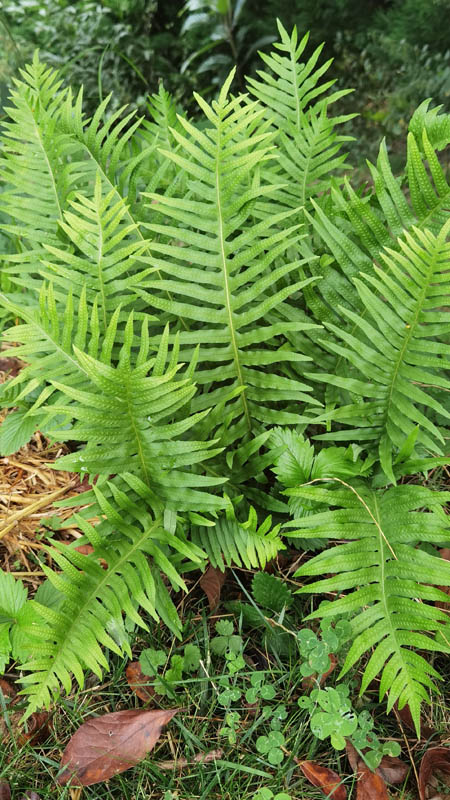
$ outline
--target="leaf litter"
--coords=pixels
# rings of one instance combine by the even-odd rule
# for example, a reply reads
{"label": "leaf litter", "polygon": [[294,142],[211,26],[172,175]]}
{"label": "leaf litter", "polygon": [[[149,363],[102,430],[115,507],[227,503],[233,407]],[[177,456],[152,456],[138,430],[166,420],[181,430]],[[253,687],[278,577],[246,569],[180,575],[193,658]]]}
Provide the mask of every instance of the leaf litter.
{"label": "leaf litter", "polygon": [[58,778],[59,785],[88,786],[104,781],[136,765],[151,751],[161,735],[162,729],[180,709],[154,710],[130,710],[114,712],[90,719],[77,730],[70,740],[63,754],[61,762],[62,770]]}

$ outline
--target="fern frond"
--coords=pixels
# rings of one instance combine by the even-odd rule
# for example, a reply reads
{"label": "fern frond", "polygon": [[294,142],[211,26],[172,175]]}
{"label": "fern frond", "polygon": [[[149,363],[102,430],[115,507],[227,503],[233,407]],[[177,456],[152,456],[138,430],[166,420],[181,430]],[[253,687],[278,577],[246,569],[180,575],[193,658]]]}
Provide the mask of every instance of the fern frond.
{"label": "fern frond", "polygon": [[[0,303],[15,316],[25,321],[21,324],[6,329],[3,334],[5,340],[20,344],[14,352],[28,364],[14,377],[3,384],[2,401],[4,406],[17,406],[20,410],[8,416],[13,418],[22,411],[21,430],[27,433],[26,443],[36,428],[46,429],[44,420],[52,416],[49,405],[55,390],[48,382],[49,376],[83,388],[88,381],[88,377],[82,366],[73,354],[73,341],[81,349],[86,348],[93,356],[97,355],[100,337],[99,321],[96,301],[89,315],[86,299],[86,291],[82,291],[76,305],[69,290],[63,309],[57,307],[52,286],[42,285],[38,308],[17,305],[4,295],[0,295]],[[9,454],[3,449],[3,455]],[[9,418],[8,425],[13,424]]]}
{"label": "fern frond", "polygon": [[423,110],[411,124],[407,142],[407,174],[410,203],[401,188],[402,180],[394,176],[389,160],[385,140],[381,144],[376,166],[369,163],[374,190],[362,198],[346,181],[345,192],[337,187],[332,188],[333,214],[329,214],[313,200],[315,214],[306,213],[306,217],[334,258],[322,260],[318,269],[316,264],[312,274],[323,276],[316,288],[326,301],[321,308],[322,317],[332,321],[336,304],[340,303],[360,313],[361,309],[357,293],[353,289],[351,281],[360,271],[371,274],[373,260],[377,261],[384,247],[399,249],[399,242],[415,227],[437,234],[447,220],[450,201],[450,184],[440,163],[436,150],[446,145],[446,116]]}
{"label": "fern frond", "polygon": [[336,601],[323,603],[310,617],[334,617],[342,613],[350,613],[353,632],[353,641],[341,673],[345,674],[365,653],[371,653],[363,674],[360,692],[364,692],[374,678],[381,673],[380,699],[388,692],[388,711],[397,700],[400,709],[408,702],[418,732],[420,728],[420,708],[422,701],[429,701],[427,690],[436,688],[433,678],[441,678],[436,671],[417,650],[450,653],[450,643],[440,643],[432,636],[433,632],[442,630],[447,616],[431,602],[446,599],[446,594],[433,586],[450,586],[450,563],[417,547],[418,542],[437,545],[448,540],[450,531],[449,519],[440,509],[450,498],[450,492],[435,492],[417,485],[392,487],[386,491],[375,491],[363,486],[353,490],[342,485],[334,490],[317,486],[305,486],[286,490],[289,496],[326,505],[328,509],[288,523],[297,530],[290,536],[330,538],[347,542],[327,549],[304,564],[296,573],[297,577],[332,575],[300,588],[301,593],[332,592],[341,595]]}
{"label": "fern frond", "polygon": [[354,114],[333,117],[328,114],[329,107],[352,90],[342,90],[329,94],[335,80],[321,81],[333,60],[317,65],[323,46],[319,46],[305,62],[301,61],[309,38],[307,33],[299,43],[296,26],[290,37],[278,19],[277,23],[281,41],[274,44],[278,52],[259,54],[271,72],[258,71],[259,79],[247,78],[249,90],[268,110],[270,122],[277,132],[276,141],[279,147],[278,175],[287,184],[282,191],[283,201],[293,207],[308,207],[310,196],[316,196],[329,189],[329,174],[342,168],[346,155],[338,155],[343,143],[352,140],[352,137],[339,134],[335,130],[337,126],[353,118]]}
{"label": "fern frond", "polygon": [[255,510],[251,506],[248,520],[244,524],[238,521],[231,506],[226,516],[221,516],[214,525],[202,526],[195,526],[192,531],[192,540],[206,552],[212,565],[224,571],[227,566],[235,565],[240,567],[244,566],[248,569],[257,568],[263,569],[269,561],[276,557],[277,553],[285,547],[279,534],[280,525],[272,526],[272,519],[269,515],[258,527]]}
{"label": "fern frond", "polygon": [[32,64],[21,70],[22,80],[16,80],[10,96],[11,106],[5,108],[10,119],[2,124],[2,141],[0,163],[0,180],[6,185],[0,196],[0,210],[12,221],[2,224],[2,229],[15,238],[18,244],[16,253],[3,256],[10,266],[8,271],[12,274],[37,271],[44,243],[58,245],[58,224],[61,219],[66,198],[73,185],[73,178],[67,168],[67,159],[71,149],[70,142],[57,125],[66,91],[60,89],[61,83],[56,72],[42,64],[36,53]]}
{"label": "fern frond", "polygon": [[[108,665],[102,647],[119,654],[124,650],[131,656],[122,616],[123,610],[135,624],[147,629],[144,619],[136,610],[136,603],[154,620],[162,619],[177,637],[181,633],[181,625],[177,613],[159,573],[161,569],[177,587],[184,588],[184,582],[171,563],[160,541],[187,548],[176,536],[166,537],[162,522],[138,506],[131,507],[129,499],[116,493],[116,506],[111,506],[99,490],[94,488],[99,504],[117,533],[113,536],[102,537],[96,528],[80,516],[76,516],[77,523],[94,549],[93,555],[82,555],[72,547],[56,541],[52,543],[51,554],[58,567],[58,573],[43,564],[43,569],[54,587],[63,595],[63,603],[57,611],[34,601],[29,602],[29,614],[21,614],[20,629],[31,637],[33,644],[33,656],[21,666],[29,675],[22,679],[29,701],[26,716],[42,706],[48,707],[53,697],[58,694],[60,684],[70,693],[72,672],[79,686],[83,686],[85,669],[91,669],[98,677]],[[203,554],[192,544],[188,552],[194,561],[201,562]],[[125,522],[119,510],[121,506],[132,516],[132,522]],[[102,568],[98,559],[106,561],[106,568]]]}
{"label": "fern frond", "polygon": [[115,473],[130,473],[136,476],[166,503],[169,508],[179,509],[208,510],[224,508],[224,501],[206,492],[204,497],[201,489],[222,484],[227,479],[202,475],[185,470],[218,454],[222,448],[214,448],[215,440],[206,441],[182,438],[208,411],[184,417],[178,414],[196,393],[190,375],[182,379],[175,379],[180,366],[176,364],[177,349],[172,353],[170,363],[166,369],[168,329],[162,339],[158,355],[153,359],[147,360],[148,336],[146,323],[142,325],[140,338],[141,348],[134,365],[132,351],[134,335],[132,313],[126,325],[123,344],[117,365],[111,364],[112,337],[104,344],[101,361],[74,347],[75,358],[90,381],[90,387],[86,390],[52,380],[52,385],[73,403],[68,405],[56,404],[51,409],[53,414],[59,414],[65,422],[75,418],[76,422],[73,426],[50,431],[59,442],[69,439],[88,443],[81,452],[64,456],[56,462],[56,468],[106,476]]}
{"label": "fern frond", "polygon": [[[180,118],[187,136],[174,132],[180,151],[163,153],[187,175],[189,195],[181,197],[151,195],[166,217],[165,225],[149,224],[148,229],[161,238],[151,244],[153,256],[147,260],[165,276],[161,281],[145,281],[146,290],[138,290],[151,307],[188,321],[192,330],[180,332],[180,344],[187,347],[188,359],[194,345],[201,344],[196,375],[198,384],[215,388],[194,400],[193,408],[197,410],[220,403],[224,390],[239,389],[240,395],[227,406],[225,413],[231,414],[235,425],[235,440],[250,430],[255,421],[297,423],[303,418],[289,406],[308,399],[309,387],[301,381],[273,374],[271,365],[279,361],[305,361],[306,357],[286,349],[277,349],[273,337],[276,329],[263,323],[264,315],[293,293],[300,290],[312,280],[298,280],[299,262],[285,262],[284,255],[291,244],[297,241],[298,225],[280,231],[277,226],[292,215],[293,211],[283,211],[247,227],[252,205],[256,201],[259,209],[265,208],[266,198],[277,188],[260,182],[258,167],[271,158],[271,134],[249,135],[263,112],[256,103],[246,104],[239,98],[226,100],[231,75],[217,100],[211,107],[200,97],[196,97],[211,126],[202,131]],[[310,329],[311,323],[293,323],[296,329]],[[271,409],[272,402],[282,402],[284,411]],[[162,295],[162,290],[172,293],[172,302]],[[278,290],[277,282],[283,279],[286,283]]]}
{"label": "fern frond", "polygon": [[[308,376],[348,391],[357,401],[328,413],[326,417],[354,427],[322,435],[317,438],[377,443],[381,465],[388,478],[395,482],[392,464],[394,448],[401,448],[406,438],[418,426],[417,441],[432,452],[442,453],[444,437],[438,426],[422,409],[437,413],[445,420],[450,419],[446,394],[450,389],[450,381],[444,376],[450,365],[450,345],[445,341],[450,327],[450,314],[445,308],[450,289],[450,273],[449,266],[450,245],[447,239],[450,227],[448,221],[436,236],[430,232],[414,229],[399,240],[400,252],[388,248],[381,256],[387,268],[374,267],[374,275],[354,280],[365,315],[358,315],[340,306],[342,318],[354,326],[352,334],[332,324],[327,325],[340,343],[322,340],[323,346],[340,357],[347,370],[347,376],[322,373]],[[441,389],[441,396],[434,391]]]}
{"label": "fern frond", "polygon": [[[133,303],[135,310],[139,309],[139,300],[132,289],[153,269],[139,270],[135,263],[148,245],[133,238],[137,224],[127,224],[126,219],[128,212],[127,206],[114,189],[105,195],[102,189],[101,177],[97,175],[92,199],[77,193],[71,201],[60,224],[69,245],[65,248],[46,245],[46,259],[53,257],[52,261],[44,260],[40,272],[43,278],[51,281],[55,290],[64,299],[72,291],[77,298],[84,289],[89,310],[96,302],[101,326],[101,335],[105,334],[112,315],[120,303],[124,310]],[[156,320],[147,315],[148,322]]]}

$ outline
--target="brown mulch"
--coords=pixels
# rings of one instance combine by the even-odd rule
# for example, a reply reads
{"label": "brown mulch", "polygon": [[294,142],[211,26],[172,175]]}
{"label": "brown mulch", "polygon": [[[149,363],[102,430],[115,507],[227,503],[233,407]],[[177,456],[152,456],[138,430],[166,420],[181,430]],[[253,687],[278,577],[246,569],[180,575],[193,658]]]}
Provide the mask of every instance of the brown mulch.
{"label": "brown mulch", "polygon": [[[47,537],[52,535],[52,531],[46,532],[41,521],[52,517],[58,517],[62,524],[74,513],[71,508],[53,508],[53,503],[87,489],[86,482],[81,486],[79,474],[53,470],[50,465],[70,450],[65,444],[51,442],[38,431],[29,443],[13,455],[0,458],[0,567],[5,571],[10,572],[36,588],[43,574],[38,562]],[[19,359],[4,357],[5,351],[0,354],[0,383],[17,373],[21,366]],[[68,540],[81,537],[80,531],[72,527],[63,527],[55,536]],[[0,410],[0,421],[7,415],[8,409]]]}

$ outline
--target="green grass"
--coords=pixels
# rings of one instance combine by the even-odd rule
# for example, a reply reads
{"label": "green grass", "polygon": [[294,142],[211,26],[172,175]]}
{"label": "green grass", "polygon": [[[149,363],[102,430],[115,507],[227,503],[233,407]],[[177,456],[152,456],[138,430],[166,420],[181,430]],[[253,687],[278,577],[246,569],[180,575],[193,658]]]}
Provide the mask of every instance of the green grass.
{"label": "green grass", "polygon": [[[264,671],[266,684],[275,687],[276,695],[271,701],[261,701],[256,713],[241,700],[231,706],[242,715],[236,743],[231,745],[220,732],[225,711],[219,701],[220,681],[227,672],[224,657],[215,655],[210,645],[218,618],[233,619],[228,613],[209,615],[203,594],[197,589],[183,600],[184,635],[182,644],[175,642],[163,627],[153,627],[150,634],[135,632],[132,636],[133,659],[146,647],[165,650],[169,655],[182,654],[185,643],[197,644],[201,653],[200,669],[175,687],[176,698],[157,697],[147,707],[179,707],[180,711],[165,730],[153,752],[137,766],[105,783],[86,788],[82,795],[97,800],[101,798],[180,800],[252,800],[260,787],[270,788],[275,793],[285,791],[293,798],[324,798],[323,794],[304,779],[293,758],[317,760],[342,775],[350,798],[355,796],[354,783],[345,755],[334,751],[327,741],[321,742],[312,735],[307,714],[298,708],[297,697],[303,693],[298,656],[287,657],[264,649],[263,638],[264,629],[249,630],[236,618],[235,631],[243,637],[245,665],[232,680],[243,692],[250,686],[250,676],[255,670]],[[111,671],[104,683],[89,675],[85,688],[61,699],[54,709],[52,734],[46,742],[34,747],[18,747],[10,735],[0,751],[0,779],[9,781],[14,799],[32,788],[42,797],[71,797],[69,789],[58,787],[56,781],[62,751],[77,728],[91,716],[143,705],[128,685],[125,674],[128,659],[113,657],[111,661]],[[256,748],[257,738],[270,732],[270,717],[265,718],[262,707],[274,707],[285,704],[288,714],[279,727],[285,739],[285,757],[281,764],[274,766]],[[358,673],[351,675],[354,704],[357,710],[368,709],[374,716],[379,737],[402,739],[394,716],[386,718],[375,687],[361,699],[357,699]],[[183,758],[191,761],[196,754],[217,750],[222,749],[222,758],[205,764],[193,763],[181,769],[160,769],[158,765],[164,761]],[[230,577],[224,590],[225,597],[235,598],[242,586],[250,600],[250,574],[242,570],[237,575],[239,584]],[[298,629],[307,610],[304,599],[297,596],[285,623],[294,630]],[[432,709],[433,725],[445,732],[450,711],[441,697]],[[399,786],[396,797],[411,800],[414,795]],[[335,684],[338,669],[328,678],[327,685]],[[8,718],[8,706],[3,703],[3,717]],[[148,685],[154,684],[154,678],[148,678]]]}

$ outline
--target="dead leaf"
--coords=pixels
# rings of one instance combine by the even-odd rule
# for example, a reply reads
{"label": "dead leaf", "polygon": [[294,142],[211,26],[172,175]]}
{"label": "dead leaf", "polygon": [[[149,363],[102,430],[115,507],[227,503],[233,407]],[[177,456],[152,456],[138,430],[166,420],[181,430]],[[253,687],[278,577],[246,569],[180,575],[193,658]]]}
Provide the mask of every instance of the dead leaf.
{"label": "dead leaf", "polygon": [[450,748],[442,746],[437,746],[427,750],[421,761],[419,773],[419,794],[420,800],[429,800],[429,798],[441,798],[442,795],[435,792],[438,785],[439,781],[450,787]]}
{"label": "dead leaf", "polygon": [[0,678],[0,689],[5,697],[9,697],[12,701],[15,698],[17,693],[14,687],[4,678]]}
{"label": "dead leaf", "polygon": [[356,800],[389,800],[386,783],[380,775],[370,770],[360,758],[359,760],[357,790]]}
{"label": "dead leaf", "polygon": [[11,710],[8,719],[9,725],[4,718],[0,719],[0,741],[6,740],[12,733],[18,746],[21,747],[28,743],[31,746],[35,746],[46,740],[50,734],[52,725],[51,720],[51,716],[49,712],[34,712],[27,721],[25,729],[21,722],[24,713]]}
{"label": "dead leaf", "polygon": [[157,710],[130,710],[109,713],[89,720],[78,729],[69,742],[62,756],[61,765],[63,769],[58,778],[59,785],[66,785],[71,781],[72,785],[81,786],[91,785],[107,780],[137,764],[150,752],[161,735],[162,727],[168,723],[179,709]]}
{"label": "dead leaf", "polygon": [[[398,707],[398,702],[396,701],[394,705],[394,711],[404,725],[415,733],[415,727],[409,705],[407,704],[401,708],[401,711]],[[429,726],[423,724],[421,719],[420,726],[421,739],[423,738],[427,739],[431,737],[434,733],[434,729]]]}
{"label": "dead leaf", "polygon": [[5,781],[1,780],[0,781],[0,800],[10,800],[11,798],[11,792],[9,783]]}
{"label": "dead leaf", "polygon": [[351,742],[347,738],[346,743],[346,751],[352,769],[358,778],[356,800],[389,800],[389,796],[387,793],[387,788],[379,767],[376,772],[372,772],[367,766],[356,750]]}
{"label": "dead leaf", "polygon": [[[375,771],[378,776],[384,781],[395,785],[403,782],[409,769],[408,765],[399,758],[384,755],[379,766]],[[357,775],[361,773],[363,768],[368,770],[367,766],[354,747],[350,740],[346,739],[346,752],[352,769]]]}
{"label": "dead leaf", "polygon": [[310,761],[301,761],[294,757],[294,759],[304,774],[311,784],[321,789],[328,798],[335,800],[346,800],[347,796],[346,790],[339,775],[332,770]]}
{"label": "dead leaf", "polygon": [[152,700],[155,694],[155,690],[154,687],[146,685],[148,682],[148,678],[143,673],[139,661],[130,662],[127,667],[125,672],[128,683],[130,687],[139,698],[145,702]]}
{"label": "dead leaf", "polygon": [[207,753],[197,753],[190,761],[184,758],[180,758],[176,760],[158,762],[158,769],[165,770],[180,769],[195,763],[209,763],[223,757],[223,750],[217,749],[218,750],[213,750]]}
{"label": "dead leaf", "polygon": [[200,585],[207,597],[211,612],[214,611],[217,607],[220,601],[221,591],[226,578],[225,573],[209,564],[208,568],[202,576],[200,580]]}
{"label": "dead leaf", "polygon": [[385,755],[376,771],[376,772],[387,784],[397,785],[403,782],[409,770],[409,766],[399,758]]}
{"label": "dead leaf", "polygon": [[[326,672],[321,675],[319,683],[320,687],[324,683],[327,678],[333,671],[337,665],[337,657],[333,654],[329,654],[330,665]],[[317,674],[313,674],[313,675],[303,678],[301,685],[304,690],[312,689],[317,686]]]}
{"label": "dead leaf", "polygon": [[[51,716],[49,712],[42,711],[44,712],[36,712],[31,715],[27,721],[27,730],[22,729],[18,732],[16,740],[18,746],[22,746],[27,743],[31,746],[34,746],[48,739],[51,732],[52,726]],[[23,716],[19,713],[19,719]]]}

